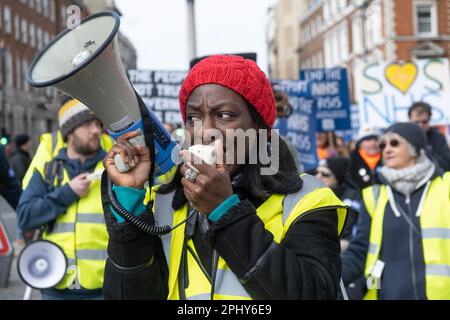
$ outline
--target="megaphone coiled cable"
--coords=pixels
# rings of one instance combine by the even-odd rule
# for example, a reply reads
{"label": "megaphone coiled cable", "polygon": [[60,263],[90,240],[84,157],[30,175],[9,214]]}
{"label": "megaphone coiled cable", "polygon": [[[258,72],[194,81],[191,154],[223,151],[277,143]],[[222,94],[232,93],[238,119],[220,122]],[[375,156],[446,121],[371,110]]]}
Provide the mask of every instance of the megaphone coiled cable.
{"label": "megaphone coiled cable", "polygon": [[168,234],[191,218],[196,211],[195,209],[191,209],[187,217],[182,221],[173,227],[168,225],[162,226],[158,226],[152,225],[136,216],[121,206],[116,197],[112,189],[112,182],[109,176],[106,176],[108,195],[110,200],[110,204],[116,213],[136,228],[148,234],[156,236],[160,236]]}

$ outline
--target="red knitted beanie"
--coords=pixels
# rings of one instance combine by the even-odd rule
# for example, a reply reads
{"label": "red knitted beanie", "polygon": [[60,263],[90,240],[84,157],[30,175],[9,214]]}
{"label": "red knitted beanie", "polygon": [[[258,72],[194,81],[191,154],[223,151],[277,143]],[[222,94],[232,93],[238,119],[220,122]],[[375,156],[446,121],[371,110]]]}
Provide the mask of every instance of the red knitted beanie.
{"label": "red knitted beanie", "polygon": [[271,128],[274,124],[276,115],[275,106],[275,102],[270,82],[262,70],[257,65],[254,61],[237,56],[229,55],[215,55],[204,59],[195,65],[188,74],[182,85],[179,96],[180,107],[184,123],[186,120],[186,106],[189,96],[198,86],[206,84],[218,84],[234,91],[240,95],[250,103],[261,116],[265,123]]}

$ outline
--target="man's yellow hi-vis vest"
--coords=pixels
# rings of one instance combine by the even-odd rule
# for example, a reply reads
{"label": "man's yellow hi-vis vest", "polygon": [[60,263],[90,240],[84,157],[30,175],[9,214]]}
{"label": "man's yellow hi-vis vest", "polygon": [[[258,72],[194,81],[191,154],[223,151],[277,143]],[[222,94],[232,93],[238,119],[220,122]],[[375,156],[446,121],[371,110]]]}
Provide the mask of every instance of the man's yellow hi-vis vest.
{"label": "man's yellow hi-vis vest", "polygon": [[[58,216],[50,233],[44,232],[43,239],[53,242],[60,246],[63,250],[68,260],[68,267],[65,278],[55,287],[58,289],[64,289],[68,288],[77,289],[83,288],[88,289],[99,289],[103,287],[103,280],[105,264],[107,259],[107,247],[109,238],[105,223],[101,199],[101,180],[92,180],[88,194],[71,205],[64,214]],[[67,184],[70,180],[66,171],[64,169],[64,178],[62,184]],[[102,170],[103,166],[102,162],[98,162],[95,170]]]}
{"label": "man's yellow hi-vis vest", "polygon": [[[303,188],[295,194],[286,195],[274,194],[257,208],[257,214],[263,222],[267,230],[273,234],[275,243],[280,243],[293,223],[310,213],[325,209],[336,209],[338,216],[338,227],[337,234],[341,233],[345,223],[347,210],[345,204],[337,198],[331,189],[325,187],[322,183],[312,176],[305,175],[301,177],[304,181]],[[168,299],[180,299],[180,293],[178,287],[178,278],[185,234],[185,223],[171,233],[161,237],[165,256],[169,269],[169,277],[168,282],[169,292]],[[218,266],[215,282],[214,299],[252,299],[223,259],[219,257]],[[164,194],[155,193],[154,187],[150,198],[154,199],[153,210],[158,225],[168,225],[173,226],[186,219],[188,209],[187,204],[174,212],[172,208],[172,200],[174,193]],[[192,253],[188,251],[187,256],[189,286],[185,289],[186,299],[191,300],[210,299],[211,291],[211,284],[193,257]],[[194,243],[189,239],[188,243],[195,253]]]}
{"label": "man's yellow hi-vis vest", "polygon": [[[68,260],[68,267],[65,278],[55,287],[59,289],[72,288],[99,289],[103,287],[103,278],[105,265],[107,257],[107,246],[109,237],[106,228],[101,200],[101,180],[93,180],[87,195],[71,205],[65,214],[60,215],[55,222],[52,232],[48,234],[44,232],[43,238],[59,245],[63,250]],[[53,135],[49,133],[41,135],[41,142],[31,164],[26,176],[23,181],[23,188],[27,187],[34,171],[37,170],[45,181],[45,165],[58,155],[60,149],[66,147],[59,131]],[[101,147],[107,151],[113,146],[113,140],[103,133],[101,140]],[[70,181],[67,173],[64,169],[62,185]],[[99,171],[104,169],[102,162],[98,162],[95,171]],[[55,187],[57,182],[55,178]]]}
{"label": "man's yellow hi-vis vest", "polygon": [[[51,161],[55,157],[57,156],[61,148],[67,147],[62,138],[61,131],[59,130],[51,133],[45,133],[41,135],[40,139],[40,143],[25,175],[22,182],[22,188],[26,189],[35,169],[39,171],[43,171],[46,163]],[[100,145],[107,153],[114,144],[113,139],[108,135],[102,134],[100,141]]]}
{"label": "man's yellow hi-vis vest", "polygon": [[[427,193],[420,213],[420,220],[422,239],[424,260],[426,272],[425,278],[426,284],[426,295],[429,300],[435,300],[450,299],[450,171],[443,177],[438,177],[428,183],[424,190]],[[386,207],[389,201],[386,185],[367,187],[363,192],[363,198],[368,212],[372,219],[371,226],[369,244],[365,268],[365,278],[372,277],[372,271],[379,258],[382,242],[383,220]],[[374,286],[368,290],[365,299],[377,299],[377,290],[374,282]],[[380,279],[372,279],[376,281]]]}

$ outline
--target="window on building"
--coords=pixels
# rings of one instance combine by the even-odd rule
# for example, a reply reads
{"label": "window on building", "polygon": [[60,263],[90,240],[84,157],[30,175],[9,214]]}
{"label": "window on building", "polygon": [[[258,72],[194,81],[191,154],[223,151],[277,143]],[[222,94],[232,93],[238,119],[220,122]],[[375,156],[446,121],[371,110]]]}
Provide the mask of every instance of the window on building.
{"label": "window on building", "polygon": [[4,77],[3,79],[4,75],[3,70],[4,66],[2,66],[1,62],[0,65],[0,86],[1,88],[4,84]]}
{"label": "window on building", "polygon": [[18,15],[15,15],[14,20],[14,29],[15,39],[18,40],[20,39],[20,19]]}
{"label": "window on building", "polygon": [[337,4],[338,0],[329,0],[330,2],[330,14],[333,18],[338,12],[338,5],[337,7],[338,3]]}
{"label": "window on building", "polygon": [[48,32],[45,32],[44,35],[44,45],[47,45],[50,41],[50,36]]}
{"label": "window on building", "polygon": [[36,10],[38,14],[42,14],[42,1],[40,0],[35,0],[36,2]]}
{"label": "window on building", "polygon": [[16,67],[15,71],[15,75],[16,85],[15,85],[17,89],[20,89],[22,85],[22,78],[21,61],[20,59],[17,55],[15,58],[15,67]]}
{"label": "window on building", "polygon": [[61,7],[61,11],[60,13],[61,17],[61,21],[63,21],[65,26],[67,18],[67,6],[63,5]]}
{"label": "window on building", "polygon": [[35,27],[33,23],[30,23],[29,26],[29,31],[30,45],[33,49],[35,47],[36,43]]}
{"label": "window on building", "polygon": [[11,18],[11,11],[10,7],[6,6],[4,8],[4,14],[5,32],[8,34],[12,33],[11,32],[11,27],[12,29],[11,23],[12,25]]}
{"label": "window on building", "polygon": [[338,6],[339,10],[343,10],[346,6],[347,3],[346,2],[348,1],[344,0],[338,0]]}
{"label": "window on building", "polygon": [[50,20],[53,22],[57,21],[56,20],[56,13],[55,4],[55,0],[49,0],[50,16]]}
{"label": "window on building", "polygon": [[44,48],[43,47],[43,40],[44,42],[43,37],[43,33],[41,28],[39,26],[37,29],[37,45],[38,49]]}
{"label": "window on building", "polygon": [[349,55],[349,36],[348,25],[345,23],[340,27],[339,32],[339,41],[340,49],[339,49],[341,57],[341,62],[347,60]]}
{"label": "window on building", "polygon": [[320,34],[321,30],[321,26],[322,20],[321,22],[321,17],[322,16],[318,15],[316,17],[316,25],[317,33]]}
{"label": "window on building", "polygon": [[328,21],[330,17],[330,8],[328,0],[326,0],[325,2],[324,0],[323,9],[323,17],[324,21]]}
{"label": "window on building", "polygon": [[313,39],[316,35],[316,27],[315,20],[312,20],[310,25],[311,31],[311,38]]}
{"label": "window on building", "polygon": [[415,1],[415,16],[416,30],[416,34],[420,36],[433,36],[437,35],[437,22],[436,1]]}
{"label": "window on building", "polygon": [[43,13],[44,17],[48,18],[49,16],[49,4],[48,0],[44,0],[42,1],[42,5]]}
{"label": "window on building", "polygon": [[352,39],[353,53],[356,54],[360,54],[364,51],[362,32],[362,20],[360,16],[353,18],[352,25]]}
{"label": "window on building", "polygon": [[340,63],[341,59],[341,54],[340,50],[338,34],[337,30],[336,30],[332,33],[331,37],[332,51],[332,66],[334,66]]}
{"label": "window on building", "polygon": [[5,84],[6,86],[11,87],[13,84],[13,61],[11,53],[8,51],[6,51],[5,60],[5,74],[6,72]]}
{"label": "window on building", "polygon": [[381,44],[383,36],[382,29],[382,10],[380,5],[374,5],[373,8],[373,13],[371,17],[371,25],[373,41],[375,45]]}
{"label": "window on building", "polygon": [[309,42],[311,37],[310,36],[310,29],[309,24],[306,24],[302,30],[302,37],[303,41],[305,44]]}
{"label": "window on building", "polygon": [[35,0],[28,0],[28,4],[31,9],[34,9],[35,7]]}
{"label": "window on building", "polygon": [[26,60],[24,58],[22,61],[22,74],[23,84],[23,88],[25,91],[29,91],[29,85],[27,81],[27,76],[28,64]]}
{"label": "window on building", "polygon": [[27,22],[25,18],[22,18],[22,22],[21,31],[22,35],[21,39],[24,44],[27,44],[28,40],[28,33],[27,26]]}
{"label": "window on building", "polygon": [[329,34],[327,34],[324,39],[324,45],[325,63],[325,67],[330,67],[332,63],[331,59],[332,59],[331,43],[331,39]]}

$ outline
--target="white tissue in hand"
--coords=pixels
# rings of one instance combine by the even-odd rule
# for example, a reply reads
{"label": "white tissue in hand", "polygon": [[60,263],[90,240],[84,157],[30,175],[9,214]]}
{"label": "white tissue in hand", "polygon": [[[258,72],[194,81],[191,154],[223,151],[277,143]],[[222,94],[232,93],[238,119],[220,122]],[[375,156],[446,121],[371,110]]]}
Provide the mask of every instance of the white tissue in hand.
{"label": "white tissue in hand", "polygon": [[104,170],[97,170],[99,171],[94,171],[94,172],[87,175],[87,180],[92,181],[98,180],[102,178],[101,177],[103,173]]}
{"label": "white tissue in hand", "polygon": [[215,163],[215,150],[213,145],[204,145],[198,144],[190,147],[189,147],[188,151],[190,152],[197,157],[201,159],[206,163],[210,165],[214,165]]}

